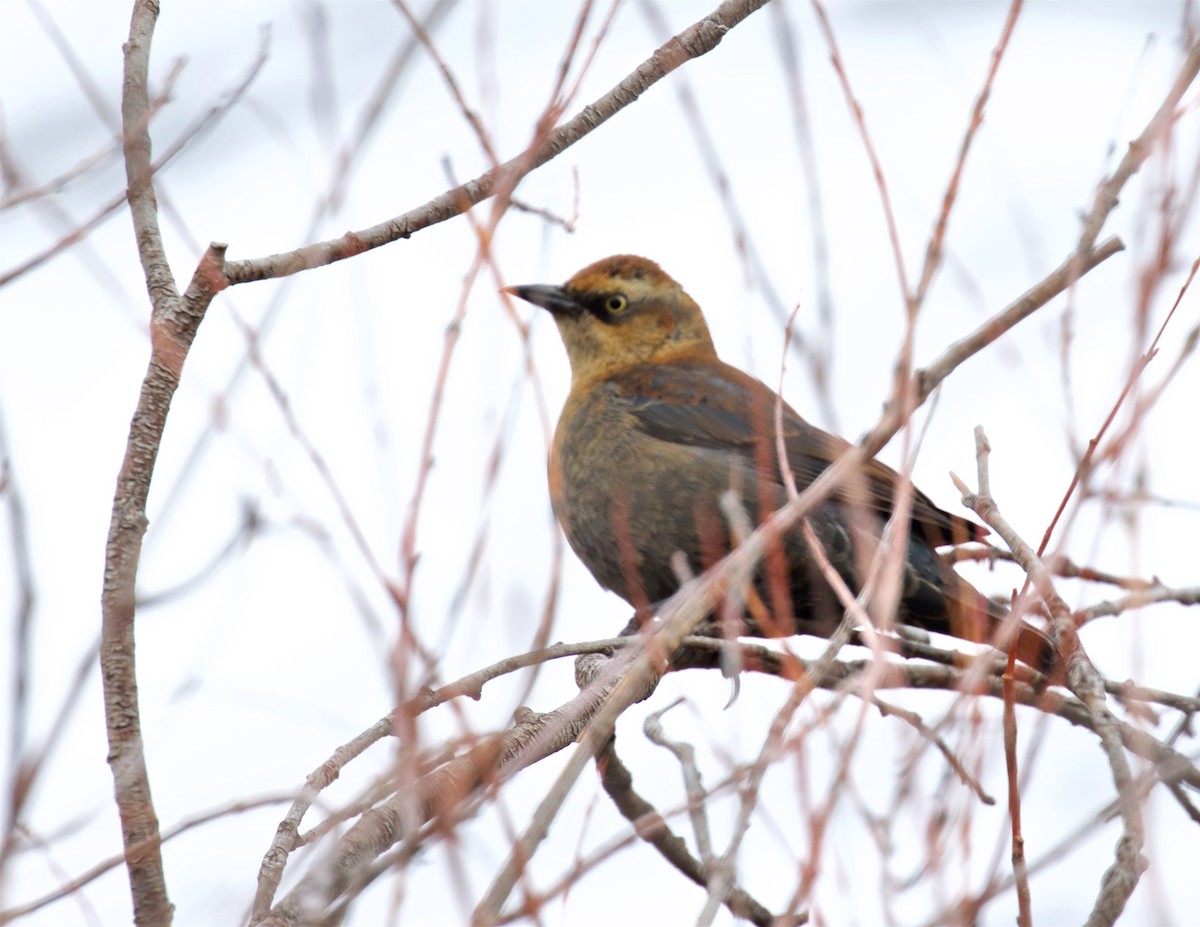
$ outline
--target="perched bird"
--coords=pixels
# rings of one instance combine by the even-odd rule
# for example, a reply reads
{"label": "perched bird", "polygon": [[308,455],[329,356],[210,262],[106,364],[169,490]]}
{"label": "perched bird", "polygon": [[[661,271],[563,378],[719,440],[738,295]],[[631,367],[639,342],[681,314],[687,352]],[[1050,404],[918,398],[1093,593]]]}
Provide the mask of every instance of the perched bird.
{"label": "perched bird", "polygon": [[[751,522],[759,523],[787,501],[775,426],[778,396],[768,386],[719,359],[699,305],[652,260],[623,254],[598,261],[575,274],[563,285],[514,286],[507,291],[552,313],[570,359],[571,388],[556,429],[549,461],[549,483],[554,511],[572,548],[602,586],[619,594],[643,617],[678,589],[687,571],[697,575],[725,555],[736,542],[738,514],[727,503],[733,497]],[[989,641],[1007,612],[955,573],[934,549],[980,539],[987,530],[941,509],[915,489],[898,616],[900,622],[973,641]],[[750,590],[742,590],[744,635],[779,636],[801,633],[829,636],[844,613],[798,528],[767,552]],[[850,588],[858,592],[903,476],[872,459],[859,475],[815,510],[808,520],[827,557]],[[782,406],[782,437],[787,463],[801,491],[851,445],[808,423],[785,402]],[[1017,630],[1016,656],[1035,669],[1048,669],[1056,659],[1051,640],[1026,623]]]}

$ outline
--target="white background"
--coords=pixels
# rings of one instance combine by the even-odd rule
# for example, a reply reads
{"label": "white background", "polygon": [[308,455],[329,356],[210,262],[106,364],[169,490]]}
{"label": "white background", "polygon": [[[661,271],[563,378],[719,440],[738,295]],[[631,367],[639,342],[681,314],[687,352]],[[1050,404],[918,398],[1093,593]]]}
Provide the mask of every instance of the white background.
{"label": "white background", "polygon": [[[284,792],[395,702],[387,655],[399,620],[303,443],[316,447],[375,561],[394,579],[439,360],[477,242],[459,218],[330,268],[226,291],[213,302],[183,373],[153,482],[138,592],[151,597],[201,573],[197,587],[138,613],[137,659],[149,774],[163,825],[237,799]],[[832,365],[831,421],[793,354],[783,392],[800,412],[854,440],[873,424],[889,388],[904,312],[875,182],[810,6],[792,3],[760,12],[521,185],[520,200],[569,216],[578,179],[579,222],[573,234],[517,211],[503,219],[493,249],[506,283],[559,282],[593,259],[625,251],[657,259],[703,306],[725,359],[778,383],[783,331],[764,294],[771,289]],[[164,4],[150,65],[154,92],[177,61],[184,70],[151,130],[157,155],[245,73],[269,24],[269,59],[247,96],[158,176],[168,257],[182,289],[209,240],[228,241],[230,259],[270,254],[396,216],[489,166],[428,56],[419,53],[346,173],[336,159],[409,27],[387,2]],[[0,290],[0,406],[11,480],[24,505],[36,592],[25,749],[54,743],[21,823],[50,849],[27,849],[3,877],[3,907],[32,899],[120,849],[96,668],[60,725],[59,712],[98,635],[103,552],[115,479],[148,353],[148,303],[127,214],[118,209],[79,245]],[[1162,100],[1181,58],[1179,3],[1030,3],[1006,54],[949,229],[948,256],[918,328],[918,365],[1017,296],[1071,253],[1094,190]],[[522,340],[486,272],[468,293],[434,445],[435,464],[420,516],[411,619],[450,679],[529,645],[545,600],[556,537],[543,476],[547,434],[524,369]],[[993,444],[993,488],[1008,519],[1036,543],[1071,479],[1075,452],[1103,422],[1145,340],[1136,332],[1138,275],[1158,248],[1157,202],[1197,167],[1194,104],[1169,159],[1153,161],[1129,186],[1108,228],[1129,246],[1073,292],[1070,384],[1063,386],[1063,297],[957,372],[944,388],[914,468],[916,483],[947,509],[958,505],[949,469],[974,482],[973,426],[983,423]],[[914,279],[1006,6],[948,3],[831,3],[828,14],[886,176],[909,278]],[[92,105],[29,3],[5,4],[0,59],[6,169],[34,188],[113,145],[129,11],[123,3],[59,0],[43,5],[99,96]],[[1195,400],[1200,384],[1194,364],[1179,374],[1118,466],[1101,471],[1098,485],[1127,493],[1140,477],[1149,493],[1186,505],[1138,507],[1129,519],[1091,500],[1057,538],[1078,562],[1180,585],[1196,583]],[[528,145],[575,20],[573,3],[458,3],[434,38],[504,159]],[[636,717],[686,695],[669,724],[700,747],[712,782],[756,752],[783,686],[749,678],[733,708],[716,673],[670,679],[621,731],[640,790],[667,809],[682,801],[674,762],[641,748]],[[814,902],[831,924],[880,922],[879,858],[860,811],[887,812],[913,733],[868,711],[853,786],[830,825]],[[460,852],[469,890],[444,882],[445,850],[429,851],[405,882],[383,880],[351,920],[375,924],[402,897],[398,923],[462,922],[507,852],[504,816],[518,830],[559,766],[555,760],[519,776],[494,813],[464,827]],[[179,925],[234,923],[243,917],[282,806],[227,817],[166,844],[166,874]],[[774,773],[740,875],[768,908],[782,905],[811,844],[796,805],[798,767],[820,797],[836,739],[856,722],[859,704],[842,704],[835,734],[817,733]],[[544,923],[691,923],[704,898],[644,847],[633,847],[543,911]],[[927,753],[897,834],[919,846],[935,808],[972,809],[945,875],[891,900],[898,923],[921,923],[961,891],[978,888],[1006,818],[981,807]],[[1053,721],[1026,794],[1025,837],[1033,861],[1114,795],[1096,740]],[[1107,675],[1192,693],[1200,634],[1193,614],[1170,605],[1095,623],[1083,639]],[[1128,924],[1186,923],[1199,904],[1196,826],[1157,794],[1148,811],[1150,869],[1132,900]],[[0,274],[44,250],[125,187],[117,152],[48,199],[0,213]],[[798,44],[826,228],[833,326],[819,325],[812,217],[776,35],[790,27]],[[1082,922],[1118,834],[1112,823],[1032,881],[1036,923]],[[623,826],[589,775],[573,793],[554,845],[534,861],[532,881],[543,887]],[[622,6],[568,115],[618,82],[666,38],[633,3]],[[552,640],[606,637],[626,622],[626,605],[601,591],[568,552]],[[127,923],[130,915],[125,875],[119,868],[24,924]],[[1005,784],[996,705],[982,705],[976,731],[964,707],[950,741],[979,764],[985,788],[1002,799]],[[491,686],[482,701],[427,717],[429,738],[504,726],[521,689],[516,679]],[[695,97],[764,274],[747,261],[677,97],[685,86]],[[550,320],[514,307],[533,326],[530,344],[552,420],[567,389],[567,364]],[[1200,244],[1193,222],[1148,309],[1151,332],[1161,323]],[[11,641],[18,588],[7,507],[0,544],[0,609]],[[1183,303],[1147,376],[1157,383],[1198,316],[1194,294]],[[379,744],[331,792],[335,805],[391,761],[393,745]],[[573,692],[569,663],[546,670],[528,704],[547,710]],[[259,511],[265,528],[212,569],[205,568],[236,532],[245,505]],[[248,347],[238,320],[260,328],[263,363],[229,385]],[[659,7],[674,33],[711,9],[683,0]],[[934,723],[951,703],[947,696],[916,694],[899,700]],[[455,607],[476,531],[484,536],[482,568]],[[1002,593],[1021,579],[1003,570],[971,574],[985,591]],[[1073,606],[1112,596],[1112,589],[1062,584]],[[1012,893],[984,909],[982,923],[1012,923]],[[314,223],[314,204],[343,179],[345,200]],[[305,438],[294,436],[263,372],[278,383]],[[498,440],[504,452],[492,490],[486,464]],[[0,649],[0,679],[14,679],[15,654]],[[588,49],[607,8],[594,11],[583,43]],[[713,819],[719,832],[733,822],[729,803]],[[814,695],[806,724],[830,701]],[[881,456],[897,465],[899,440]]]}

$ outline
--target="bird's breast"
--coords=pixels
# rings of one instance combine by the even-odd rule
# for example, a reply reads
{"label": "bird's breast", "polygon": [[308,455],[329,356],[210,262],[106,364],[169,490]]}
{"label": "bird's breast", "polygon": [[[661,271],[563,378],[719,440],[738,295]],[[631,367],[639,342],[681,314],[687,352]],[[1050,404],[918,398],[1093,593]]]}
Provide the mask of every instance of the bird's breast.
{"label": "bird's breast", "polygon": [[549,485],[555,513],[573,550],[601,585],[612,590],[637,607],[664,600],[678,587],[677,554],[681,552],[689,569],[699,572],[729,549],[728,525],[721,511],[721,495],[745,482],[742,459],[733,452],[682,445],[654,438],[640,429],[627,401],[612,386],[601,384],[585,392],[572,394],[564,408],[555,433],[548,466]]}

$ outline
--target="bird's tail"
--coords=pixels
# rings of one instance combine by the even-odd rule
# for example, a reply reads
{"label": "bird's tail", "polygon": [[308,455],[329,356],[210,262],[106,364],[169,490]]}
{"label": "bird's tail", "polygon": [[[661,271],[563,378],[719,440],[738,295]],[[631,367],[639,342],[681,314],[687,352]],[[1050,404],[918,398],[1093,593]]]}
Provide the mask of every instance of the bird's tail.
{"label": "bird's tail", "polygon": [[1017,659],[1033,669],[1049,674],[1060,661],[1059,653],[1052,640],[1045,632],[1027,622],[1014,622],[1008,609],[983,595],[965,580],[958,577],[960,596],[947,596],[950,614],[950,633],[960,638],[989,644],[1003,651],[1013,648]]}

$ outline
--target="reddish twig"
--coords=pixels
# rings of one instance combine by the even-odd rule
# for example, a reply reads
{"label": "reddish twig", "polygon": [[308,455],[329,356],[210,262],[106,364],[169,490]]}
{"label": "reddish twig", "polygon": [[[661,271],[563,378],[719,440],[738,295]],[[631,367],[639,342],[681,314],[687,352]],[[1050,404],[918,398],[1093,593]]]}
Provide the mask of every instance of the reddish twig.
{"label": "reddish twig", "polygon": [[1115,859],[1107,871],[1087,923],[1091,925],[1112,924],[1123,910],[1146,865],[1140,853],[1146,839],[1140,806],[1133,795],[1133,780],[1122,739],[1121,726],[1105,702],[1105,682],[1082,650],[1068,606],[1054,590],[1050,572],[1034,552],[1001,516],[994,500],[987,491],[988,456],[990,449],[982,428],[976,428],[980,493],[973,493],[955,476],[955,482],[964,494],[963,502],[1000,536],[1014,554],[1052,615],[1051,631],[1059,651],[1066,659],[1066,684],[1080,700],[1094,720],[1095,728],[1106,754],[1118,794],[1121,798],[1122,836],[1118,843]]}
{"label": "reddish twig", "polygon": [[1021,825],[1021,802],[1017,752],[1017,726],[1015,708],[1015,676],[1016,652],[1015,643],[1009,648],[1006,671],[1003,677],[1003,726],[1009,813],[1011,833],[1011,859],[1018,904],[1017,920],[1019,927],[1032,927],[1031,895],[1024,846],[1024,838]]}
{"label": "reddish twig", "polygon": [[986,106],[1002,60],[1010,42],[1019,15],[1023,6],[1023,0],[1012,0],[1000,37],[992,53],[990,66],[972,109],[970,121],[963,137],[953,170],[943,197],[941,210],[928,243],[921,275],[913,298],[918,305],[922,302],[935,275],[942,262],[943,246],[951,212],[957,198],[958,190],[972,144],[983,123]]}

